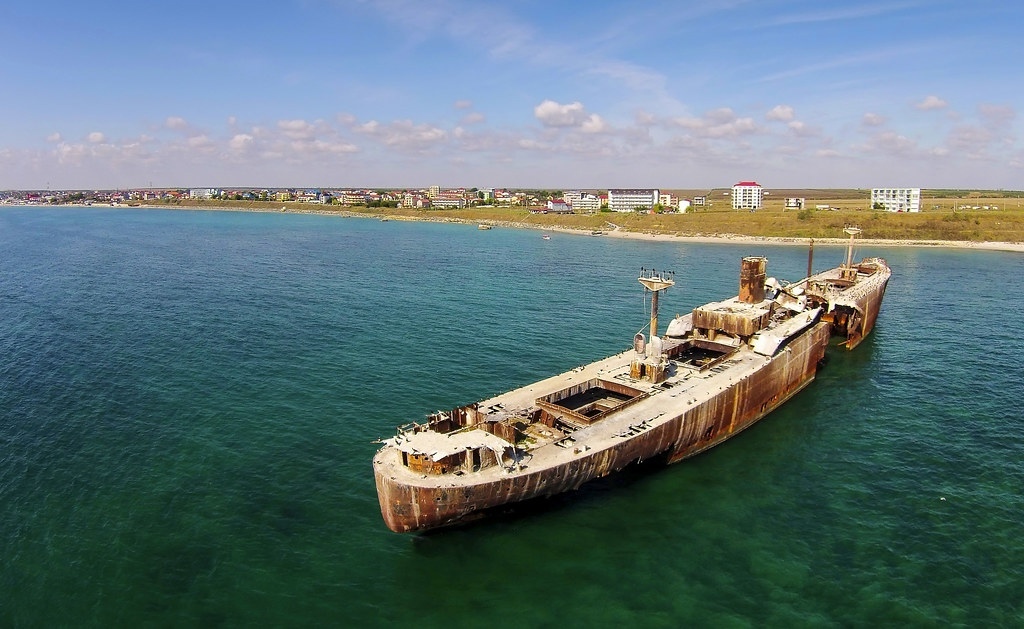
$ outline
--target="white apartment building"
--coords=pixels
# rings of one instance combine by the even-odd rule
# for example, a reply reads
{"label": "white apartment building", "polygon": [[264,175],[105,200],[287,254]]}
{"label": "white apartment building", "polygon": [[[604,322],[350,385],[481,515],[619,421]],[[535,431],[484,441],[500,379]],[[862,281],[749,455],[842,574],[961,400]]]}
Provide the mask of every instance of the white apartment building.
{"label": "white apartment building", "polygon": [[189,198],[194,199],[209,199],[215,196],[218,196],[219,192],[217,189],[208,188],[210,189],[189,189]]}
{"label": "white apartment building", "polygon": [[669,193],[663,193],[659,195],[659,204],[663,206],[663,208],[668,209],[674,209],[678,208],[679,204],[679,200],[676,196]]}
{"label": "white apartment building", "polygon": [[763,187],[756,182],[752,181],[746,181],[735,184],[732,188],[732,209],[747,209],[754,210],[762,208],[763,200]]}
{"label": "white apartment building", "polygon": [[566,191],[563,196],[566,203],[571,207],[574,212],[579,212],[598,211],[600,208],[600,200],[596,195],[576,190],[571,191]]}
{"label": "white apartment building", "polygon": [[871,207],[883,209],[892,212],[920,212],[921,188],[877,188],[872,190],[871,197]]}
{"label": "white apartment building", "polygon": [[430,199],[431,207],[435,209],[452,208],[461,209],[467,207],[466,199],[461,195],[457,193],[443,192],[438,192],[435,196]]}
{"label": "white apartment building", "polygon": [[649,209],[659,202],[661,192],[657,189],[609,189],[608,194],[608,208],[613,211],[620,212],[630,212],[634,211],[638,208],[644,208]]}
{"label": "white apartment building", "polygon": [[600,209],[601,203],[600,199],[598,196],[591,193],[583,193],[572,205],[574,212],[596,212]]}

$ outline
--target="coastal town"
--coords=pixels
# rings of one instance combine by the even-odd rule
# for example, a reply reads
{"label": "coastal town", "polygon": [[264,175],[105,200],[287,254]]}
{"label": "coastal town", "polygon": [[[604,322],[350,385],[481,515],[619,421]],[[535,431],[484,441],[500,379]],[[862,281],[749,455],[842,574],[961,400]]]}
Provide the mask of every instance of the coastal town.
{"label": "coastal town", "polygon": [[[502,188],[443,188],[438,185],[417,189],[240,188],[194,188],[102,190],[84,191],[0,191],[0,203],[34,205],[91,204],[132,205],[170,203],[185,201],[238,201],[296,203],[350,207],[385,207],[424,210],[464,209],[474,207],[501,207],[525,209],[540,213],[566,214],[604,211],[619,212],[677,213],[711,208],[715,203],[722,209],[757,211],[764,208],[765,197],[772,193],[755,181],[740,181],[728,189],[713,189],[685,196],[676,191],[653,188],[611,188],[603,190],[517,190]],[[865,208],[898,212],[919,212],[921,208],[921,188],[874,188],[863,200],[868,204]],[[782,196],[784,210],[803,210],[808,206],[806,197]],[[827,204],[817,204],[814,209],[831,209]],[[982,209],[999,209],[991,206]]]}

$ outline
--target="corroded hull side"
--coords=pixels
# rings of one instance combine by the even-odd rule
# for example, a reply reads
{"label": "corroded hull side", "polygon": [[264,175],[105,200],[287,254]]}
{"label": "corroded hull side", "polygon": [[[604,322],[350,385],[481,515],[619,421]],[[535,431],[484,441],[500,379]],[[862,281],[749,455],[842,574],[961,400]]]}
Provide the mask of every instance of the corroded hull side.
{"label": "corroded hull side", "polygon": [[887,269],[884,279],[872,285],[871,289],[857,300],[857,306],[862,314],[862,320],[858,329],[851,332],[846,343],[846,347],[852,350],[869,335],[874,326],[878,316],[887,286],[889,277]]}
{"label": "corroded hull side", "polygon": [[588,481],[614,473],[631,464],[658,456],[665,456],[669,462],[677,462],[706,450],[735,435],[772,411],[813,381],[828,344],[830,332],[829,325],[822,322],[814,325],[789,342],[785,348],[753,372],[725,384],[717,393],[695,403],[680,402],[678,415],[659,419],[643,432],[623,439],[611,447],[585,451],[564,464],[534,469],[529,467],[512,472],[497,469],[473,482],[460,479],[418,476],[402,477],[383,473],[382,457],[399,456],[395,451],[381,450],[374,459],[374,473],[383,518],[389,528],[397,532],[423,530],[457,524],[496,507],[576,489]]}

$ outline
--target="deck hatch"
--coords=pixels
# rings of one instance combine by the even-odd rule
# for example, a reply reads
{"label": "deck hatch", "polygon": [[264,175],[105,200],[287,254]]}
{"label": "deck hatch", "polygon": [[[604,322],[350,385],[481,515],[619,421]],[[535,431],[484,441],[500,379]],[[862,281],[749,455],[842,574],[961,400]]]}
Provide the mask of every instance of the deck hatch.
{"label": "deck hatch", "polygon": [[589,425],[624,407],[647,397],[648,393],[623,384],[598,378],[597,377],[539,398],[535,402],[545,416],[541,418],[551,426],[560,421],[576,427]]}

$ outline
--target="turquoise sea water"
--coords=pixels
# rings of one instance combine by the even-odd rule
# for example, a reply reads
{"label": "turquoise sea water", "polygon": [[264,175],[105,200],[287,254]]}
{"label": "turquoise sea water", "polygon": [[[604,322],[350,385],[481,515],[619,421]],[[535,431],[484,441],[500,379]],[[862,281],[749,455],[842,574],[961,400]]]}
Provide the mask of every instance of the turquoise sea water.
{"label": "turquoise sea water", "polygon": [[[835,351],[816,382],[779,411],[724,446],[676,466],[624,475],[523,514],[427,537],[389,533],[380,519],[370,466],[376,439],[431,411],[466,403],[624,349],[647,318],[636,271],[642,266],[677,270],[678,285],[662,299],[663,317],[736,292],[742,255],[767,254],[770,275],[794,281],[806,270],[806,249],[792,246],[679,244],[556,234],[547,242],[535,231],[288,214],[6,207],[0,215],[0,626],[505,626],[1024,626],[1024,436],[1022,394],[1024,255],[935,249],[862,247],[861,254],[886,256],[894,272],[875,333],[853,353]],[[837,265],[844,250],[818,246],[815,268]]]}

